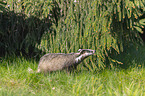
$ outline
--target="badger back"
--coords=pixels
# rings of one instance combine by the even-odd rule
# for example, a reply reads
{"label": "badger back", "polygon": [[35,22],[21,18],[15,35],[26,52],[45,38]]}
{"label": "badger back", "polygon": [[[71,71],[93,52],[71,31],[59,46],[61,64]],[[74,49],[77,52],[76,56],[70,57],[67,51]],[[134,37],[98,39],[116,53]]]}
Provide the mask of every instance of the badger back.
{"label": "badger back", "polygon": [[75,62],[75,57],[74,53],[67,54],[61,53],[50,53],[48,54],[47,54],[42,57],[41,58],[39,63],[38,68],[42,70],[43,68],[43,70],[52,71],[60,70],[66,67],[68,67],[74,64]]}
{"label": "badger back", "polygon": [[94,54],[95,50],[87,49],[80,49],[77,51],[81,51],[78,53],[71,53],[67,54],[63,53],[49,53],[40,58],[39,64],[38,67],[38,71],[36,72],[40,72],[45,71],[43,72],[52,71],[61,70],[65,68],[73,66],[75,67],[82,61],[87,57]]}

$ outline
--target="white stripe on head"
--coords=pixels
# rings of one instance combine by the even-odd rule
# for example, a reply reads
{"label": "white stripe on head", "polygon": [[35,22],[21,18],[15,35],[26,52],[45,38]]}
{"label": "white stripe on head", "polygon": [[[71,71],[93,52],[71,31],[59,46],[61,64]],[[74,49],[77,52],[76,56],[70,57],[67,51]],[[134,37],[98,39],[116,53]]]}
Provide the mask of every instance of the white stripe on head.
{"label": "white stripe on head", "polygon": [[[80,62],[82,59],[83,58],[84,60],[84,58],[94,54],[95,52],[95,50],[87,49],[78,49],[80,50],[77,50],[81,52],[77,53],[81,55],[75,59],[76,63]],[[85,54],[84,52],[85,50]],[[88,52],[87,53],[87,51],[88,51]],[[89,51],[90,51],[90,52],[89,53]]]}
{"label": "white stripe on head", "polygon": [[81,58],[92,55],[92,53],[85,53],[81,55],[75,59],[76,63],[77,63],[83,59]]}
{"label": "white stripe on head", "polygon": [[80,60],[81,62],[81,58],[84,56],[81,55],[75,59],[75,60],[77,64]]}

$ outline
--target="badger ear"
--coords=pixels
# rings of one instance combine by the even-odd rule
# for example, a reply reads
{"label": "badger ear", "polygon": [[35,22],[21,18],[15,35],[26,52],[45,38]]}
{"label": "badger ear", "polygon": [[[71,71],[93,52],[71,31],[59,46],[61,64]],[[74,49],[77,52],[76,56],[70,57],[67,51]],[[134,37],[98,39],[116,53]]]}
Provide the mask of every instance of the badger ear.
{"label": "badger ear", "polygon": [[82,51],[82,49],[77,50],[80,51]]}

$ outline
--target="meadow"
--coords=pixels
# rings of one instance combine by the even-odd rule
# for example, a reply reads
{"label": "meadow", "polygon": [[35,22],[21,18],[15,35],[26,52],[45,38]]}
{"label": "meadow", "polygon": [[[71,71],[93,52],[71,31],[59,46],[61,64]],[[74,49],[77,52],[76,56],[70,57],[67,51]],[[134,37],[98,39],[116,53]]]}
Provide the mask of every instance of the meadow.
{"label": "meadow", "polygon": [[[140,37],[139,33],[143,33],[145,26],[145,6],[144,0],[2,0],[0,3],[0,95],[3,96],[69,96],[139,96],[145,96],[145,73],[144,68],[145,60],[145,46],[136,46],[143,44],[142,40]],[[79,49],[91,49],[96,50],[96,53],[82,62],[74,72],[68,73],[65,70],[53,72],[45,75],[42,73],[32,73],[28,72],[28,68],[31,68],[37,71],[38,63],[37,57],[41,57],[41,54],[48,53],[67,53],[76,52]]]}
{"label": "meadow", "polygon": [[137,51],[133,50],[132,48],[127,50],[127,52],[121,53],[119,57],[115,57],[120,59],[121,61],[125,63],[123,65],[119,65],[113,68],[107,68],[97,71],[93,72],[85,70],[77,70],[71,73],[67,73],[65,70],[53,72],[51,74],[47,74],[45,75],[41,73],[29,73],[28,71],[28,67],[32,68],[33,70],[37,70],[38,62],[37,60],[33,59],[27,59],[21,56],[20,57],[14,56],[2,57],[0,63],[1,61],[0,68],[0,95],[3,96],[27,96],[25,95],[34,96],[83,96],[81,95],[88,96],[144,96],[145,94],[145,72],[144,67],[145,61],[145,48],[144,46],[139,48]]}

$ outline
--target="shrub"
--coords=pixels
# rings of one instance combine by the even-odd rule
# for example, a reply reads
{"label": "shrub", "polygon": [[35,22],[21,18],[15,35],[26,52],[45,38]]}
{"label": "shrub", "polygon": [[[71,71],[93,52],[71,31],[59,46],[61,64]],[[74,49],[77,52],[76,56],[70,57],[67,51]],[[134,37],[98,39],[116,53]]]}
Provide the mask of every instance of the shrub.
{"label": "shrub", "polygon": [[[7,0],[7,6],[10,5],[10,7],[6,7],[11,11],[18,15],[16,15],[15,19],[13,15],[6,16],[8,18],[1,17],[1,21],[6,20],[5,24],[8,24],[3,26],[7,29],[2,29],[2,33],[10,39],[3,39],[6,37],[2,36],[2,45],[11,44],[15,46],[6,45],[11,49],[16,47],[17,49],[21,49],[23,44],[26,47],[22,47],[26,50],[29,46],[33,45],[33,47],[37,48],[46,52],[66,52],[64,53],[72,52],[76,52],[80,48],[96,49],[96,52],[95,56],[89,58],[89,60],[85,61],[85,66],[93,71],[99,68],[103,68],[107,66],[105,65],[113,66],[113,63],[123,64],[122,63],[112,58],[111,54],[118,54],[123,51],[125,45],[129,45],[132,43],[136,45],[142,43],[140,38],[138,32],[143,32],[141,28],[144,28],[145,23],[145,19],[139,19],[144,13],[145,9],[144,4],[144,0],[102,0],[56,0],[50,1],[40,0],[42,1],[36,0],[28,0],[30,1],[25,0],[17,2],[11,2],[14,0]],[[24,15],[23,19],[19,19],[18,12]],[[27,34],[24,37],[20,34]],[[16,38],[18,39],[12,39],[12,37]],[[18,38],[22,39],[20,42]],[[4,12],[0,14],[4,15]],[[15,42],[14,44],[11,42]]]}

